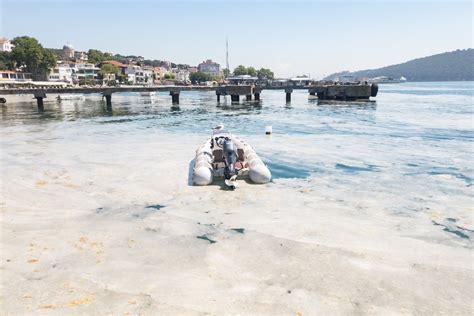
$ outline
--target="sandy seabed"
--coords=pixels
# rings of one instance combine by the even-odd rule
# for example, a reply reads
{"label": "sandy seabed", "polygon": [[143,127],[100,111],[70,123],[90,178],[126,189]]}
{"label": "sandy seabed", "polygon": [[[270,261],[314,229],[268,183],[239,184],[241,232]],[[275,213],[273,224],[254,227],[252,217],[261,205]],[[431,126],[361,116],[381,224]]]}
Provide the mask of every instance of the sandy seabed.
{"label": "sandy seabed", "polygon": [[[253,185],[242,180],[237,191],[227,191],[219,183],[205,187],[189,186],[189,169],[194,150],[204,139],[198,135],[155,134],[143,136],[112,135],[106,139],[78,135],[75,141],[63,139],[53,127],[38,126],[13,141],[4,140],[2,149],[1,194],[1,314],[8,315],[349,315],[357,314],[376,315],[468,315],[473,313],[473,255],[471,242],[445,232],[440,225],[432,225],[431,219],[443,223],[434,203],[432,212],[427,215],[398,216],[382,211],[385,204],[397,204],[396,195],[403,191],[403,185],[392,192],[381,190],[366,196],[356,188],[367,184],[363,174],[357,177],[352,182],[353,191],[341,189],[336,179],[327,176],[298,179],[278,179],[266,185]],[[262,135],[248,140],[258,150],[271,151]],[[468,215],[459,220],[466,228],[470,219]],[[440,196],[439,204],[452,201]],[[440,181],[458,181],[440,177]]]}

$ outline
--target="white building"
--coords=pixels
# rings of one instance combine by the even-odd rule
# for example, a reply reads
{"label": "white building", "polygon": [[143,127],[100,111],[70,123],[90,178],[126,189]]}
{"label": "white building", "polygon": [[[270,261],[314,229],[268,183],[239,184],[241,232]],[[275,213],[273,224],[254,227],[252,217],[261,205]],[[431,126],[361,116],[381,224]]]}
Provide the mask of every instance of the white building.
{"label": "white building", "polygon": [[221,73],[220,66],[221,65],[209,59],[199,64],[198,67],[199,71],[212,76],[216,77],[220,75]]}
{"label": "white building", "polygon": [[28,81],[32,81],[31,74],[32,73],[26,73],[13,71],[7,70],[0,70],[0,83],[7,82],[17,82]]}
{"label": "white building", "polygon": [[76,63],[75,65],[75,69],[74,73],[73,80],[93,80],[98,79],[98,74],[101,69],[97,67],[93,64],[87,63]]}
{"label": "white building", "polygon": [[71,83],[73,82],[74,68],[70,67],[72,66],[68,64],[60,64],[53,68],[52,68],[48,77],[48,81],[52,81],[63,82]]}
{"label": "white building", "polygon": [[11,44],[10,40],[9,40],[5,38],[0,38],[0,51],[11,52],[11,51],[14,46],[15,45]]}
{"label": "white building", "polygon": [[153,84],[154,72],[154,68],[152,67],[142,67],[134,65],[131,65],[124,69],[124,73],[126,76],[127,81],[133,84]]}
{"label": "white building", "polygon": [[190,72],[188,70],[175,68],[175,69],[172,70],[172,74],[174,75],[175,80],[181,82],[185,83],[190,81],[189,74],[190,76]]}

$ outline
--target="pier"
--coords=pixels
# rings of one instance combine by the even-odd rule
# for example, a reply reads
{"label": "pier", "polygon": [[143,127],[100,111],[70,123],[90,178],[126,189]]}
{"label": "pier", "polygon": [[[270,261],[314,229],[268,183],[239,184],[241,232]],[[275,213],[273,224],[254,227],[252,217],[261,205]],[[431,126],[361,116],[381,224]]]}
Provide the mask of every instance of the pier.
{"label": "pier", "polygon": [[[346,84],[348,85],[337,84],[322,85],[304,86],[278,87],[251,85],[235,85],[213,86],[156,86],[138,87],[134,86],[112,87],[52,87],[18,88],[8,88],[0,89],[0,95],[5,96],[10,95],[31,94],[37,101],[38,110],[44,110],[44,100],[48,95],[69,94],[101,94],[105,99],[107,110],[112,110],[112,96],[114,93],[133,92],[168,92],[171,97],[171,102],[173,106],[179,105],[180,99],[180,93],[184,91],[216,91],[217,103],[219,103],[222,96],[230,95],[232,103],[240,102],[241,96],[247,101],[261,101],[261,94],[264,89],[273,90],[283,90],[285,93],[285,99],[287,103],[291,103],[291,96],[294,89],[308,90],[309,95],[317,97],[322,100],[340,100],[344,101],[367,100],[371,97],[376,97],[378,90],[378,86],[374,84]],[[0,103],[7,103],[7,97],[0,97]]]}

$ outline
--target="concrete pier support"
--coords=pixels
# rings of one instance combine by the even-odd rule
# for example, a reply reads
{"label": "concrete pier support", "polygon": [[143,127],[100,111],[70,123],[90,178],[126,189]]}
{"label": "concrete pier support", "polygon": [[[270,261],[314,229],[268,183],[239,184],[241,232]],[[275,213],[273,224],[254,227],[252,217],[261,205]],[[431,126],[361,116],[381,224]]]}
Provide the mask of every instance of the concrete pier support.
{"label": "concrete pier support", "polygon": [[256,101],[260,101],[260,95],[262,91],[262,87],[260,86],[254,86],[253,93],[254,91],[254,100]]}
{"label": "concrete pier support", "polygon": [[103,92],[103,97],[105,97],[106,103],[106,107],[107,111],[112,111],[112,94],[113,93],[105,91],[107,92]]}
{"label": "concrete pier support", "polygon": [[240,96],[238,95],[231,95],[231,102],[239,102],[240,100]]}
{"label": "concrete pier support", "polygon": [[46,93],[43,91],[35,91],[34,94],[34,98],[36,98],[37,102],[38,110],[43,111],[44,109],[43,99],[46,98]]}
{"label": "concrete pier support", "polygon": [[217,96],[217,102],[220,103],[220,97],[221,95],[220,94],[216,94]]}
{"label": "concrete pier support", "polygon": [[42,111],[44,110],[43,98],[41,97],[36,97],[37,101],[37,105],[39,110]]}
{"label": "concrete pier support", "polygon": [[107,110],[110,111],[112,110],[112,103],[111,99],[112,95],[111,94],[109,95],[105,95],[106,103]]}
{"label": "concrete pier support", "polygon": [[178,90],[172,90],[174,91],[170,91],[170,94],[172,98],[172,104],[175,105],[179,105],[179,99],[180,91]]}
{"label": "concrete pier support", "polygon": [[291,88],[285,88],[286,97],[286,101],[287,103],[291,102],[291,95],[293,91],[293,89]]}
{"label": "concrete pier support", "polygon": [[246,101],[251,101],[252,99],[252,95],[246,95]]}

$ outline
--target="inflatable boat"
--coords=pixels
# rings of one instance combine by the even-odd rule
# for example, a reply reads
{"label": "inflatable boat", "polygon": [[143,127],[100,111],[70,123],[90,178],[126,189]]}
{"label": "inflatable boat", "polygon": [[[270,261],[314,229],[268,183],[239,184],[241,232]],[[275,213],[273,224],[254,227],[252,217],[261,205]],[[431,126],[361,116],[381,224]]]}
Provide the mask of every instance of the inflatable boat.
{"label": "inflatable boat", "polygon": [[268,183],[271,179],[271,172],[256,153],[250,145],[238,137],[225,130],[222,124],[213,129],[212,135],[197,149],[196,154],[193,172],[193,185],[208,185],[212,183],[215,178],[224,178],[225,184],[232,189],[237,188],[237,179],[247,177],[253,182],[259,184]]}
{"label": "inflatable boat", "polygon": [[61,94],[63,95],[58,95],[56,99],[59,101],[68,100],[85,100],[85,96],[78,94]]}

